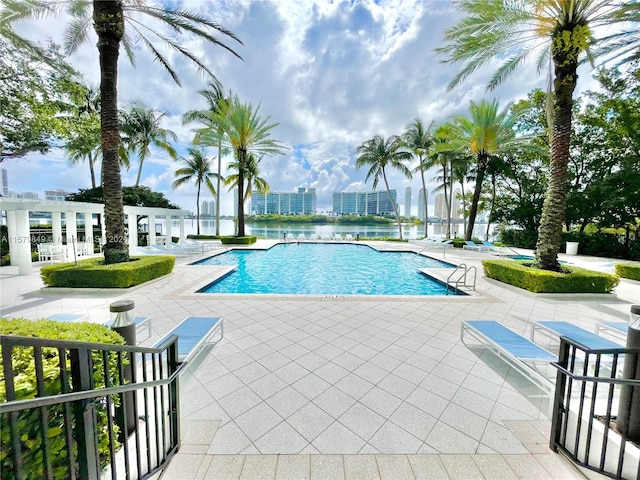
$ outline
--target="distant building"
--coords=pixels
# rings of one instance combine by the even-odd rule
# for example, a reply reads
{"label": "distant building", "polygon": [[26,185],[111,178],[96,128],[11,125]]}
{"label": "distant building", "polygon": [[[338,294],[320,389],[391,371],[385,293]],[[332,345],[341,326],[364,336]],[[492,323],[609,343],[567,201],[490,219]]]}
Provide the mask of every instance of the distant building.
{"label": "distant building", "polygon": [[56,190],[49,190],[45,191],[45,199],[47,200],[60,201],[64,201],[68,195],[70,195],[74,192],[70,192],[63,190],[65,189],[58,189]]}
{"label": "distant building", "polygon": [[214,199],[209,201],[205,200],[201,202],[200,214],[201,218],[213,218],[216,214],[215,203]]}
{"label": "distant building", "polygon": [[266,194],[255,191],[251,191],[251,211],[253,215],[268,214],[278,214],[282,215],[295,214],[314,214],[316,211],[316,192],[315,188],[302,188],[297,188],[297,192],[270,192]]}
{"label": "distant building", "polygon": [[7,197],[9,196],[8,174],[8,173],[5,168],[1,168],[3,169],[0,169],[1,173],[2,188],[1,192],[2,196]]}
{"label": "distant building", "polygon": [[333,212],[338,215],[345,214],[370,215],[391,215],[395,213],[394,208],[397,194],[395,190],[390,190],[390,197],[386,190],[384,191],[362,192],[335,192],[333,195]]}
{"label": "distant building", "polygon": [[425,216],[425,206],[424,189],[420,189],[418,193],[418,217],[420,220],[424,220]]}
{"label": "distant building", "polygon": [[[435,198],[435,216],[443,219],[447,219],[447,206],[445,201],[445,197],[443,193],[438,193]],[[452,204],[451,213],[451,218],[456,219],[461,218],[461,215],[458,213],[461,207],[460,201],[456,196],[460,194],[460,190],[455,190]]]}
{"label": "distant building", "polygon": [[411,216],[411,196],[412,192],[411,187],[406,187],[405,192],[404,214],[405,217],[410,218]]}

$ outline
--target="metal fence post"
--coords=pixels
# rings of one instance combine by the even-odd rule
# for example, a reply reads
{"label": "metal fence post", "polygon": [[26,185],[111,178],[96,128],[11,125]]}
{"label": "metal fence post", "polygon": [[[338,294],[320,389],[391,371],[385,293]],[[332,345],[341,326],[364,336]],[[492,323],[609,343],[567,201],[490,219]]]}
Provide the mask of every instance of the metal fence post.
{"label": "metal fence post", "polygon": [[[77,435],[79,474],[81,479],[99,479],[99,462],[97,426],[97,419],[93,400],[81,400],[74,402],[73,408]],[[72,382],[74,391],[84,391],[93,389],[93,371],[90,351],[86,349],[75,348],[70,350]]]}
{"label": "metal fence post", "polygon": [[[640,388],[629,385],[624,385],[621,389],[617,422],[618,431],[629,440],[637,443],[640,442]],[[630,317],[627,338],[626,348],[640,348],[640,305],[632,305],[630,311]],[[627,354],[624,362],[623,379],[640,380],[640,354]]]}

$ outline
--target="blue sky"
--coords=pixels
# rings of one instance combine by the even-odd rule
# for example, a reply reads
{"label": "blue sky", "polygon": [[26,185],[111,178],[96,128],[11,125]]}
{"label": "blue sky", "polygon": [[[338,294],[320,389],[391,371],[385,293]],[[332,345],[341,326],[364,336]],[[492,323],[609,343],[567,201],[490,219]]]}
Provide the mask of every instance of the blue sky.
{"label": "blue sky", "polygon": [[[245,59],[241,61],[219,48],[211,48],[192,38],[183,38],[181,43],[205,61],[225,87],[238,95],[240,99],[260,106],[260,114],[278,124],[271,134],[290,148],[284,156],[263,158],[260,172],[274,191],[292,191],[299,187],[316,187],[318,210],[330,210],[333,191],[369,191],[372,185],[363,183],[367,169],[355,170],[355,148],[377,133],[386,136],[400,134],[414,118],[419,117],[426,123],[440,123],[468,110],[470,100],[499,98],[502,104],[524,98],[532,88],[545,88],[545,75],[538,75],[533,64],[516,72],[497,90],[487,93],[484,86],[494,69],[490,66],[450,92],[445,88],[459,67],[442,64],[432,50],[441,45],[444,30],[455,23],[457,15],[447,1],[405,0],[354,0],[350,1],[308,0],[186,0],[179,3],[185,8],[205,14],[236,34],[245,43],[235,49]],[[138,48],[135,69],[121,52],[119,79],[119,100],[123,105],[136,100],[168,114],[162,126],[178,133],[177,148],[182,154],[193,138],[192,126],[182,126],[182,113],[205,106],[197,92],[206,85],[207,79],[198,74],[196,68],[169,52],[183,84],[180,89],[146,51]],[[34,154],[19,160],[5,161],[2,166],[8,170],[11,191],[36,191],[43,197],[44,190],[61,188],[72,191],[90,186],[88,165],[70,166],[62,150],[56,149],[45,155]],[[171,187],[177,165],[160,151],[154,151],[144,164],[141,183],[161,193],[184,209],[195,211],[195,185],[186,185],[175,191]],[[86,83],[98,84],[99,72],[95,36],[68,61],[83,74]],[[51,18],[20,25],[18,29],[30,39],[62,41],[65,20]],[[414,215],[417,211],[417,197],[421,182],[417,176],[411,182],[391,171],[390,185],[399,191],[399,203],[403,206],[405,187],[412,186]],[[224,189],[221,202],[223,214],[233,214],[233,195]],[[138,167],[134,158],[130,171],[123,171],[123,185],[134,185]],[[589,73],[581,75],[580,89],[592,86]],[[207,153],[216,155],[215,148]]]}

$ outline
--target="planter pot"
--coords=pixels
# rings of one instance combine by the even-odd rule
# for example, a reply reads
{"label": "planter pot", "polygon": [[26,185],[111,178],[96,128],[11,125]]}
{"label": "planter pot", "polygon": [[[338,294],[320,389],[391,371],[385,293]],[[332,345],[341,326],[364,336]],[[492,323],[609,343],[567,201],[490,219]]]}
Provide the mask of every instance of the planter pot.
{"label": "planter pot", "polygon": [[579,242],[566,242],[566,254],[569,255],[577,255],[578,251]]}

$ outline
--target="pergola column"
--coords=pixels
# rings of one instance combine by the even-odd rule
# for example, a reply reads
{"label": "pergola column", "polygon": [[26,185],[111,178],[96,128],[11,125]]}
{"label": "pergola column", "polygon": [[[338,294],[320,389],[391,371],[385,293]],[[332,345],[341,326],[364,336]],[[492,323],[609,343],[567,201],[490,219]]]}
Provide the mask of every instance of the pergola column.
{"label": "pergola column", "polygon": [[138,246],[137,223],[137,214],[133,212],[127,213],[128,237],[129,255],[134,255],[136,251]]}
{"label": "pergola column", "polygon": [[85,213],[84,212],[85,238],[85,242],[90,242],[92,245],[93,241],[93,224],[92,220],[93,218],[93,214],[89,212]]}
{"label": "pergola column", "polygon": [[156,243],[156,239],[155,222],[156,218],[154,214],[149,214],[148,219],[148,234],[149,232],[148,239],[149,237],[148,245],[152,246],[157,244]]}
{"label": "pergola column", "polygon": [[74,241],[77,242],[77,227],[76,214],[75,210],[70,212],[65,212],[66,237],[66,241],[67,245],[72,245]]}
{"label": "pergola column", "polygon": [[172,219],[170,214],[166,214],[165,217],[166,232],[167,242],[171,242],[172,240]]}
{"label": "pergola column", "polygon": [[180,237],[181,239],[185,238],[185,226],[184,215],[182,214],[180,214],[178,218],[179,218],[179,223]]}
{"label": "pergola column", "polygon": [[61,211],[51,211],[52,219],[52,235],[53,237],[52,242],[54,245],[58,245],[62,244],[62,232]]}
{"label": "pergola column", "polygon": [[10,265],[14,266],[18,265],[17,242],[16,214],[16,211],[10,210],[6,212],[7,218],[7,228],[9,244]]}
{"label": "pergola column", "polygon": [[11,254],[12,262],[13,263],[14,254],[19,268],[19,275],[26,275],[30,274],[32,270],[31,253],[31,241],[29,225],[29,210],[17,210],[14,212],[15,222],[14,252]]}

